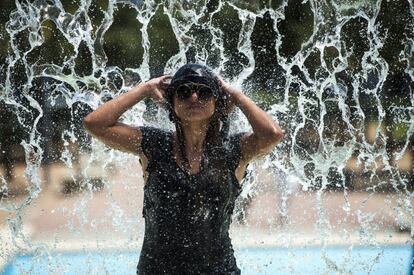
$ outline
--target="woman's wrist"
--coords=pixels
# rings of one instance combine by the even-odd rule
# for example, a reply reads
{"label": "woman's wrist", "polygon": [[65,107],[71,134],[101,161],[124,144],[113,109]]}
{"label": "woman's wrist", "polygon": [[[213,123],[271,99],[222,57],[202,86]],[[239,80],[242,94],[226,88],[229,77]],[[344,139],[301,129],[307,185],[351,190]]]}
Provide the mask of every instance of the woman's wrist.
{"label": "woman's wrist", "polygon": [[151,86],[151,84],[147,82],[143,82],[135,86],[131,89],[131,93],[132,92],[138,96],[140,100],[144,99],[150,96]]}

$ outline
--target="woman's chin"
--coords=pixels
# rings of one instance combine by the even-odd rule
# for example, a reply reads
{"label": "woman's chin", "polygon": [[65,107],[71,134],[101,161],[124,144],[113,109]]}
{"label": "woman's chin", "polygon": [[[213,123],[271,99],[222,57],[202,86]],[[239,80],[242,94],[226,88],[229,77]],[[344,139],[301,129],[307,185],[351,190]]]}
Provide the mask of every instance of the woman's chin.
{"label": "woman's chin", "polygon": [[210,120],[211,116],[208,116],[204,115],[194,112],[189,112],[187,116],[181,118],[181,121],[189,123],[194,123],[207,122]]}

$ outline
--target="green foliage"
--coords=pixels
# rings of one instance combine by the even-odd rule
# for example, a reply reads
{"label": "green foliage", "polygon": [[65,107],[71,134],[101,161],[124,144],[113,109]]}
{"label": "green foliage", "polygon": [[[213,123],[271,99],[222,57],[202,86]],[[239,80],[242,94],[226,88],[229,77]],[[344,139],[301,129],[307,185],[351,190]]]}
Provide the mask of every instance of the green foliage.
{"label": "green foliage", "polygon": [[402,123],[396,123],[391,126],[392,132],[392,137],[397,140],[402,140],[400,141],[406,140],[408,132],[410,125],[409,123],[405,123],[401,122]]}

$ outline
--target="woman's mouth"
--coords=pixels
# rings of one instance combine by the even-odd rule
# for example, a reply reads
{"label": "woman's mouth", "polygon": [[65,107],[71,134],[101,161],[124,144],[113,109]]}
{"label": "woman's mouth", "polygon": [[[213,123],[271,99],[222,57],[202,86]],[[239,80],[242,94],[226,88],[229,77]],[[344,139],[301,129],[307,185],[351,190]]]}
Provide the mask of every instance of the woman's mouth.
{"label": "woman's mouth", "polygon": [[187,108],[192,109],[199,109],[203,108],[203,105],[201,104],[192,104]]}

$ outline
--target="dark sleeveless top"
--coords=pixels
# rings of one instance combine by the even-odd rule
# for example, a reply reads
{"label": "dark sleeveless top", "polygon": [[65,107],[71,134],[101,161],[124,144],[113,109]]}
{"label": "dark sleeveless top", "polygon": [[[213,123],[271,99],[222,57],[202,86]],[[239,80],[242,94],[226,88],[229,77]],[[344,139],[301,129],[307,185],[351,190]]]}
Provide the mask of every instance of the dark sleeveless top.
{"label": "dark sleeveless top", "polygon": [[173,155],[173,132],[150,127],[140,127],[143,135],[141,148],[148,160],[147,172],[148,176],[144,189],[144,200],[143,215],[145,219],[145,235],[136,274],[240,274],[234,255],[230,237],[228,232],[234,207],[235,201],[241,190],[240,186],[234,172],[240,161],[240,138],[243,134],[232,135],[220,150],[220,165],[209,163],[200,168],[200,172],[194,175],[189,175],[178,166]]}

